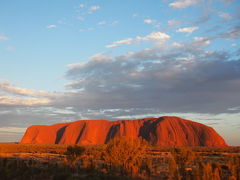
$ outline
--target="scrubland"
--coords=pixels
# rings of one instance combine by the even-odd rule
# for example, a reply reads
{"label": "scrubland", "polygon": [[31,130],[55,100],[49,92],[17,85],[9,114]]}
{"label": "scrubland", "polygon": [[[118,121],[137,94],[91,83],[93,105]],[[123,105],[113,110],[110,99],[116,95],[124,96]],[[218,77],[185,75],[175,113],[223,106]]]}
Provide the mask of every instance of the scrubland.
{"label": "scrubland", "polygon": [[203,147],[151,147],[142,138],[134,141],[123,138],[115,138],[106,145],[85,146],[75,145],[44,145],[28,144],[6,143],[0,143],[0,180],[26,179],[33,180],[55,180],[88,179],[166,179],[176,179],[217,180],[224,179],[236,180],[240,179],[240,147],[225,147],[221,148]]}

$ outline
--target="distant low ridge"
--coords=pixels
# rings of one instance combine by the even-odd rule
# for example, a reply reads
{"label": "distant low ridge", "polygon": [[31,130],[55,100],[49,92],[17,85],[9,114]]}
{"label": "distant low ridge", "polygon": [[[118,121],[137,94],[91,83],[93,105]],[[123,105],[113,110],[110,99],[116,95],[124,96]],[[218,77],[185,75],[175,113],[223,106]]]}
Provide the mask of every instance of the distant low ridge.
{"label": "distant low ridge", "polygon": [[148,141],[151,145],[158,146],[208,146],[210,147],[227,146],[223,138],[212,128],[208,126],[195,122],[177,117],[167,116],[157,118],[149,118],[134,120],[121,120],[117,121],[99,120],[81,120],[73,122],[50,125],[35,125],[28,127],[20,143],[24,144],[28,143],[35,144],[77,144],[86,145],[105,144],[115,137],[119,137],[124,136],[128,138],[136,139],[137,137],[141,137]]}

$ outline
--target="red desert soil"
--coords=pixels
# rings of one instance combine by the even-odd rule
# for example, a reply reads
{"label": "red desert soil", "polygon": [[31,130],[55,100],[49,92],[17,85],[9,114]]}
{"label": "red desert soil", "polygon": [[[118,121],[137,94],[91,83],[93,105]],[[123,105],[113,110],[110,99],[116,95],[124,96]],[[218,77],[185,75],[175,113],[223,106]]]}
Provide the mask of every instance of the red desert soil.
{"label": "red desert soil", "polygon": [[43,125],[35,125],[28,127],[20,143],[25,144],[29,143],[34,144],[76,144],[87,145],[104,144],[115,137],[123,136],[134,139],[138,137],[141,137],[147,140],[151,145],[162,146],[207,146],[212,147],[223,146],[227,146],[224,140],[213,128],[199,123],[177,117],[164,116],[159,118],[150,118],[135,120],[121,120],[117,121],[99,120],[81,120],[69,123],[64,123],[47,126]]}

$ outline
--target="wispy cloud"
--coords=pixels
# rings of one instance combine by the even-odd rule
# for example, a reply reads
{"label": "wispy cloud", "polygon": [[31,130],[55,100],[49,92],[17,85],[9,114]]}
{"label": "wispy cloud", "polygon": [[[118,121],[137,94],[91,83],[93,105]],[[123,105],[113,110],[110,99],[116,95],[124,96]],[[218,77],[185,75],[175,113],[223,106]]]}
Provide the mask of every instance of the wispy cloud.
{"label": "wispy cloud", "polygon": [[131,17],[135,18],[141,16],[137,13],[135,13],[131,15],[133,16]]}
{"label": "wispy cloud", "polygon": [[111,22],[111,25],[115,25],[119,23],[119,21],[117,20],[115,20]]}
{"label": "wispy cloud", "polygon": [[218,13],[219,17],[220,17],[226,20],[231,20],[232,18],[232,16],[228,13],[220,12]]}
{"label": "wispy cloud", "polygon": [[0,41],[8,40],[8,37],[4,35],[0,35]]}
{"label": "wispy cloud", "polygon": [[234,27],[232,27],[228,30],[227,31],[222,33],[218,36],[219,38],[232,39],[239,39],[240,37],[240,26],[238,25]]}
{"label": "wispy cloud", "polygon": [[6,46],[5,49],[7,51],[13,51],[15,48],[12,46]]}
{"label": "wispy cloud", "polygon": [[14,127],[0,127],[0,132],[4,132],[17,133],[22,133],[26,131],[26,128]]}
{"label": "wispy cloud", "polygon": [[152,19],[146,19],[145,18],[144,23],[149,24],[154,24],[156,21]]}
{"label": "wispy cloud", "polygon": [[169,22],[167,23],[169,27],[173,27],[181,25],[181,22],[177,20],[173,19],[167,21]]}
{"label": "wispy cloud", "polygon": [[120,46],[125,44],[130,45],[138,42],[145,41],[153,41],[157,42],[155,41],[161,42],[159,41],[164,41],[170,38],[170,35],[167,34],[162,32],[154,32],[146,36],[138,36],[134,38],[128,38],[126,39],[113,42],[111,45],[107,45],[106,47],[108,48],[112,48]]}
{"label": "wispy cloud", "polygon": [[52,29],[57,28],[57,26],[53,24],[51,25],[46,26],[47,29]]}
{"label": "wispy cloud", "polygon": [[229,111],[240,111],[240,106],[236,107],[228,108]]}
{"label": "wispy cloud", "polygon": [[183,47],[183,45],[177,42],[173,42],[172,45],[173,46],[179,48],[179,47]]}
{"label": "wispy cloud", "polygon": [[101,6],[92,6],[91,5],[90,10],[95,11],[101,8],[99,7]]}
{"label": "wispy cloud", "polygon": [[81,28],[80,27],[79,32],[92,31],[95,29],[93,27],[89,27],[87,28],[83,29],[85,28]]}
{"label": "wispy cloud", "polygon": [[101,7],[97,5],[93,6],[91,6],[88,11],[88,14],[90,14],[94,12],[95,11],[99,10]]}
{"label": "wispy cloud", "polygon": [[210,39],[209,39],[206,37],[194,37],[194,39],[192,43],[191,44],[192,47],[197,48],[195,49],[202,48],[207,46],[211,43]]}
{"label": "wispy cloud", "polygon": [[169,4],[170,7],[177,8],[185,8],[189,6],[195,5],[199,3],[199,0],[179,0],[175,1]]}
{"label": "wispy cloud", "polygon": [[50,104],[55,98],[59,98],[64,96],[67,94],[54,92],[41,91],[23,88],[20,88],[12,85],[5,81],[1,80],[0,83],[0,104],[5,105],[19,105],[26,106],[39,105],[43,105]]}
{"label": "wispy cloud", "polygon": [[79,4],[79,8],[84,8],[85,6],[85,4]]}
{"label": "wispy cloud", "polygon": [[106,23],[106,21],[100,21],[99,20],[98,25],[105,25]]}
{"label": "wispy cloud", "polygon": [[51,101],[50,99],[44,98],[25,98],[17,97],[5,96],[1,96],[0,94],[0,104],[3,105],[7,105],[24,106],[41,105],[45,105],[50,103]]}
{"label": "wispy cloud", "polygon": [[40,89],[40,91],[17,87],[5,82],[0,82],[0,91],[18,95],[34,96],[49,97],[59,97],[64,95],[60,93],[52,93],[45,91],[41,91]]}
{"label": "wispy cloud", "polygon": [[86,19],[82,16],[77,16],[76,19],[78,19],[80,21],[84,21]]}
{"label": "wispy cloud", "polygon": [[160,26],[160,22],[157,21],[153,19],[144,19],[144,23],[149,24],[156,28],[159,28]]}
{"label": "wispy cloud", "polygon": [[112,57],[100,54],[92,58],[88,62],[72,65],[67,74],[68,78],[75,81],[67,86],[77,92],[73,99],[64,98],[64,103],[73,101],[75,105],[81,107],[107,108],[111,107],[118,108],[128,108],[133,107],[144,108],[159,107],[164,112],[182,112],[215,113],[224,112],[230,107],[235,107],[239,106],[239,94],[240,60],[229,61],[230,54],[224,52],[206,51],[205,48],[210,42],[206,37],[195,37],[191,43],[185,44],[181,44],[181,52],[174,49],[164,53],[161,50],[151,49],[133,53],[128,53],[120,56]]}
{"label": "wispy cloud", "polygon": [[189,33],[191,33],[196,30],[200,28],[196,26],[191,26],[193,27],[188,27],[176,29],[178,30],[175,32]]}
{"label": "wispy cloud", "polygon": [[113,42],[111,45],[107,45],[106,47],[108,48],[112,48],[120,46],[124,44],[125,44],[129,45],[133,43],[135,39],[131,38],[129,38],[127,39],[121,40]]}

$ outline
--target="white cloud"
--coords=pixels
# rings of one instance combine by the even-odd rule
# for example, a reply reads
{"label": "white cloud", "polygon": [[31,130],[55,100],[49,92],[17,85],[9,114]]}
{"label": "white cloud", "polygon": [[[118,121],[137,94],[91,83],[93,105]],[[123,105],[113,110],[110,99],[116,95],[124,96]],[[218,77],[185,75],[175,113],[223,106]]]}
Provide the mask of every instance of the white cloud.
{"label": "white cloud", "polygon": [[81,21],[84,21],[86,19],[82,16],[78,16],[75,18]]}
{"label": "white cloud", "polygon": [[21,105],[25,106],[40,105],[45,105],[49,104],[55,99],[66,96],[66,94],[65,93],[51,92],[34,90],[30,89],[22,88],[17,87],[10,84],[5,80],[0,80],[0,104],[5,105]]}
{"label": "white cloud", "polygon": [[95,11],[99,10],[100,8],[100,6],[96,6],[98,5],[94,6],[91,6],[88,11],[88,12],[86,13],[91,14]]}
{"label": "white cloud", "polygon": [[93,27],[89,27],[85,29],[81,28],[80,27],[79,32],[89,31],[93,31],[95,29]]}
{"label": "white cloud", "polygon": [[155,20],[151,19],[146,19],[145,18],[144,23],[153,25],[155,28],[159,28],[160,27],[160,23]]}
{"label": "white cloud", "polygon": [[63,18],[61,19],[60,19],[56,22],[59,24],[67,25],[65,24],[67,24],[66,19],[67,18]]}
{"label": "white cloud", "polygon": [[166,40],[170,38],[170,36],[168,34],[160,32],[154,32],[144,37],[140,37],[141,40]]}
{"label": "white cloud", "polygon": [[191,27],[180,28],[175,32],[189,33],[191,33],[196,30],[200,28],[196,26],[193,26]]}
{"label": "white cloud", "polygon": [[240,26],[236,26],[231,28],[226,32],[222,33],[219,37],[219,38],[234,39],[239,39],[240,37]]}
{"label": "white cloud", "polygon": [[224,112],[230,107],[234,107],[239,106],[240,71],[239,70],[240,61],[229,61],[231,55],[220,52],[209,52],[204,50],[205,46],[209,44],[210,40],[205,37],[195,37],[192,42],[183,45],[180,52],[175,50],[174,48],[170,51],[164,52],[158,49],[150,49],[139,52],[130,53],[115,57],[99,55],[92,58],[88,62],[72,65],[67,73],[67,77],[72,80],[72,84],[68,84],[68,88],[71,88],[76,91],[81,90],[70,99],[64,97],[64,103],[71,101],[74,104],[67,104],[70,106],[103,108],[110,108],[150,107],[159,107],[162,112],[205,112],[209,113]]}
{"label": "white cloud", "polygon": [[86,6],[84,4],[80,4],[79,7],[80,8],[84,8]]}
{"label": "white cloud", "polygon": [[8,38],[6,36],[2,35],[0,35],[0,41],[7,40]]}
{"label": "white cloud", "polygon": [[132,15],[133,18],[139,17],[139,14],[135,13],[133,14]]}
{"label": "white cloud", "polygon": [[146,19],[145,18],[144,23],[149,24],[154,24],[155,22],[155,20],[151,19]]}
{"label": "white cloud", "polygon": [[99,7],[101,6],[92,6],[88,9],[91,11],[95,11],[101,8]]}
{"label": "white cloud", "polygon": [[58,26],[51,24],[53,25],[49,25],[45,28],[52,29],[57,27]]}
{"label": "white cloud", "polygon": [[167,34],[162,32],[154,32],[146,36],[138,36],[134,38],[130,38],[126,39],[113,42],[111,45],[108,45],[105,47],[110,48],[117,47],[123,45],[123,44],[127,44],[129,45],[133,44],[137,42],[144,41],[156,41],[161,42],[159,41],[164,41],[170,38],[171,37]]}
{"label": "white cloud", "polygon": [[98,25],[105,25],[106,23],[106,21],[102,21],[98,22]]}
{"label": "white cloud", "polygon": [[232,19],[232,17],[229,13],[219,12],[218,16],[219,14],[219,18],[220,17],[226,20],[228,20]]}
{"label": "white cloud", "polygon": [[177,8],[185,8],[189,6],[195,5],[200,1],[198,0],[176,0],[178,1],[174,1],[174,2],[169,4],[170,7]]}
{"label": "white cloud", "polygon": [[200,47],[200,49],[209,45],[211,42],[208,38],[204,37],[194,37],[193,39],[193,43],[192,41],[191,46],[195,48],[195,49],[199,49]]}
{"label": "white cloud", "polygon": [[168,26],[172,27],[174,26],[178,26],[182,23],[181,22],[174,19],[170,19],[172,20],[168,20]]}
{"label": "white cloud", "polygon": [[59,93],[51,93],[46,91],[30,90],[32,89],[21,88],[8,84],[10,83],[2,82],[0,80],[0,91],[12,94],[19,95],[31,96],[38,97],[60,97],[64,95],[65,94]]}
{"label": "white cloud", "polygon": [[111,25],[115,25],[119,23],[119,21],[115,20],[112,22],[111,21]]}
{"label": "white cloud", "polygon": [[240,106],[236,107],[228,108],[229,111],[240,111]]}
{"label": "white cloud", "polygon": [[179,47],[183,47],[183,45],[179,43],[175,42],[174,43],[173,41],[172,46],[179,48]]}
{"label": "white cloud", "polygon": [[111,45],[107,45],[106,47],[108,48],[112,48],[117,47],[124,44],[128,44],[129,45],[133,43],[134,39],[133,38],[129,38],[127,39],[121,40],[113,42]]}
{"label": "white cloud", "polygon": [[15,48],[12,46],[6,46],[5,49],[7,51],[13,51]]}
{"label": "white cloud", "polygon": [[4,132],[17,133],[22,133],[26,131],[26,128],[14,127],[0,127],[0,132]]}
{"label": "white cloud", "polygon": [[0,95],[0,104],[5,105],[21,105],[25,106],[40,105],[46,105],[50,103],[51,101],[50,99],[44,98],[24,98],[18,97],[4,96]]}

